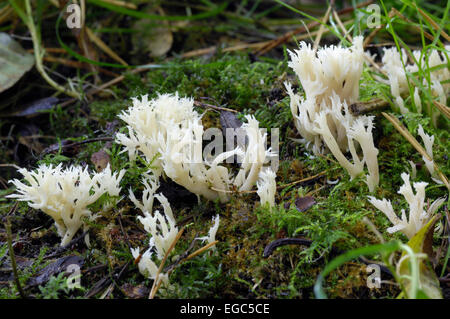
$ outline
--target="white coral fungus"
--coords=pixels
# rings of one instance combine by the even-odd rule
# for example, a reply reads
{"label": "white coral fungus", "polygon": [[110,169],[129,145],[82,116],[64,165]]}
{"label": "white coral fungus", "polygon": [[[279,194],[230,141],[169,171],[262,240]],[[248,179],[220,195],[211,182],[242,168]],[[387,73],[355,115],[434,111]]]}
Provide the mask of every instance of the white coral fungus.
{"label": "white coral fungus", "polygon": [[[215,159],[210,162],[203,159],[203,151],[202,147],[204,130],[201,120],[201,116],[193,108],[193,99],[179,98],[177,94],[173,95],[166,94],[149,101],[146,95],[139,100],[133,98],[133,106],[120,116],[128,125],[128,135],[118,134],[116,139],[118,143],[125,145],[124,151],[128,151],[131,160],[135,159],[137,153],[142,153],[153,168],[152,172],[155,177],[159,177],[163,173],[172,180],[195,194],[203,196],[210,200],[218,199],[222,202],[226,202],[229,198],[227,193],[232,185],[241,191],[250,190],[255,184],[266,160],[275,154],[265,148],[265,142],[267,135],[260,130],[258,121],[252,116],[246,116],[247,122],[242,125],[241,131],[246,135],[248,141],[246,149],[237,148],[217,155]],[[225,160],[236,155],[242,163],[240,170],[235,177],[228,169],[220,164]]]}
{"label": "white coral fungus", "polygon": [[[171,245],[173,245],[179,231],[174,217],[173,212],[167,199],[164,195],[155,193],[159,185],[152,177],[150,180],[144,180],[143,204],[139,202],[130,189],[130,198],[143,213],[144,217],[138,215],[138,220],[141,222],[145,229],[151,236],[148,249],[141,255],[139,248],[132,249],[131,252],[135,260],[139,259],[138,266],[140,273],[148,278],[155,280],[159,266],[157,264],[157,260],[161,262]],[[215,241],[216,234],[219,227],[219,214],[213,220],[213,225],[209,231],[208,236],[197,238],[197,239],[211,243]],[[154,213],[151,213],[153,209],[153,198],[157,198],[163,208],[164,213],[160,213],[157,209]],[[167,286],[169,282],[168,274],[160,273],[158,281],[162,281],[163,285]],[[154,251],[156,251],[156,257],[152,256]]]}
{"label": "white coral fungus", "polygon": [[259,177],[257,184],[257,193],[260,198],[261,205],[267,205],[270,207],[275,207],[276,179],[276,174],[269,168],[260,172]]}
{"label": "white coral fungus", "polygon": [[[135,248],[131,248],[131,252],[134,259],[137,260],[139,259],[138,266],[139,272],[144,276],[155,281],[158,270],[158,267],[152,259],[153,252],[150,249],[146,250],[141,256],[140,252],[140,248],[139,247]],[[167,274],[161,273],[159,275],[159,280],[164,286],[169,283],[169,279]]]}
{"label": "white coral fungus", "polygon": [[155,173],[160,173],[161,167],[161,163],[159,157],[160,146],[161,140],[167,139],[167,132],[174,127],[184,127],[193,121],[197,121],[201,118],[194,109],[192,99],[179,97],[177,93],[175,95],[169,94],[163,94],[152,100],[148,100],[148,95],[142,95],[141,99],[133,98],[132,101],[133,105],[126,111],[119,115],[120,119],[127,123],[128,135],[121,133],[116,134],[116,142],[125,146],[124,151],[128,152],[130,159],[134,160],[138,154],[143,155],[147,162],[151,163]]}
{"label": "white coral fungus", "polygon": [[[207,241],[208,244],[210,244],[216,241],[216,236],[219,226],[220,222],[220,218],[219,215],[216,215],[216,216],[212,218],[213,226],[210,228],[207,236],[196,238],[199,240],[204,241],[202,242]],[[212,249],[216,249],[214,245]]]}
{"label": "white coral fungus", "polygon": [[422,158],[425,163],[425,165],[430,174],[432,178],[436,183],[441,184],[443,183],[439,178],[434,166],[433,152],[434,136],[435,135],[429,135],[424,132],[423,128],[419,123],[418,133],[422,139],[427,154],[431,159],[430,161],[426,156],[422,156]]}
{"label": "white coral fungus", "polygon": [[19,169],[28,185],[16,179],[11,181],[17,189],[18,194],[14,194],[7,196],[10,198],[16,198],[20,201],[27,201],[29,206],[35,209],[39,209],[54,219],[59,236],[62,237],[61,246],[63,246],[70,242],[77,231],[83,226],[84,230],[88,230],[88,226],[83,220],[83,216],[93,220],[97,216],[87,207],[96,202],[103,194],[107,193],[111,196],[118,196],[120,191],[119,183],[126,171],[123,170],[118,173],[112,173],[109,165],[101,172],[91,174],[87,168],[83,168],[79,166],[71,166],[66,169],[62,169],[62,164],[55,167],[43,165],[39,166],[35,171],[29,171],[24,168]]}
{"label": "white coral fungus", "polygon": [[401,177],[405,183],[400,188],[398,192],[399,194],[403,195],[409,206],[409,214],[407,218],[405,210],[401,209],[401,218],[398,217],[394,210],[390,201],[385,199],[380,200],[375,198],[376,197],[369,196],[369,202],[386,215],[393,225],[393,226],[386,230],[390,233],[400,231],[406,235],[410,239],[428,222],[439,207],[445,200],[445,198],[440,198],[436,200],[425,210],[425,187],[429,184],[425,182],[418,182],[413,184],[413,185],[416,192],[415,195],[411,186],[409,174],[403,173]]}
{"label": "white coral fungus", "polygon": [[[371,192],[379,183],[377,157],[378,151],[374,146],[372,133],[373,125],[373,118],[368,116],[355,117],[349,112],[348,105],[358,101],[359,95],[359,81],[363,69],[364,53],[362,45],[363,37],[355,37],[353,46],[349,48],[343,48],[339,46],[332,46],[320,49],[315,53],[310,46],[302,42],[298,51],[290,52],[291,60],[288,64],[297,74],[305,92],[306,98],[294,93],[290,84],[286,82],[286,88],[290,98],[290,106],[296,127],[302,137],[301,141],[316,154],[320,154],[330,151],[353,178],[362,174],[365,165],[367,165],[369,173],[366,177],[366,182]],[[343,154],[349,151],[353,159],[353,164]],[[361,147],[363,158],[358,157],[357,151]]]}
{"label": "white coral fungus", "polygon": [[[404,101],[401,95],[408,92],[409,88],[406,73],[416,73],[421,69],[429,73],[429,83],[426,76],[423,80],[423,84],[425,88],[429,88],[434,96],[438,98],[438,101],[445,105],[450,91],[450,72],[448,67],[441,67],[448,64],[446,55],[434,49],[428,52],[423,52],[419,49],[412,52],[415,61],[409,64],[407,60],[408,56],[403,48],[400,52],[394,47],[392,48],[384,49],[384,54],[382,60],[383,65],[382,69],[387,73],[388,79],[387,83],[391,86],[391,93],[397,106],[402,113],[406,113],[410,111],[404,106]],[[413,98],[417,112],[422,113],[422,105],[417,86],[414,90],[414,94]],[[432,109],[430,111],[432,119],[435,124],[438,116],[440,114],[438,110]],[[445,50],[450,51],[450,46],[446,45]],[[434,68],[437,68],[432,71],[427,71]],[[410,82],[411,86],[414,83]]]}
{"label": "white coral fungus", "polygon": [[[174,217],[173,212],[167,199],[164,195],[155,193],[160,184],[151,177],[148,181],[144,179],[143,203],[140,203],[130,189],[130,198],[135,205],[143,212],[144,217],[140,216],[137,217],[144,227],[144,228],[151,236],[148,249],[143,253],[139,261],[138,266],[140,273],[151,279],[156,279],[157,270],[159,268],[153,260],[153,251],[156,250],[156,258],[161,261],[176,238],[178,232],[178,228]],[[156,210],[153,214],[153,200],[156,197],[163,207],[164,212],[163,214]],[[159,277],[163,284],[168,284],[168,274],[160,274]],[[137,259],[140,255],[138,247],[131,251],[134,258]]]}

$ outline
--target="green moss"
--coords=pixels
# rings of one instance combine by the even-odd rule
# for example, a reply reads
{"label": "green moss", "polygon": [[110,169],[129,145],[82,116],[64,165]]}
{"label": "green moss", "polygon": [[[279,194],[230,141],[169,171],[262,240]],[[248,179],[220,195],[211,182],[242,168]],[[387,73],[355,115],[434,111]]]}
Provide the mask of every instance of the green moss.
{"label": "green moss", "polygon": [[[320,173],[324,174],[310,182],[280,187],[277,196],[277,206],[272,209],[260,207],[256,194],[234,194],[228,204],[204,202],[174,210],[177,220],[190,223],[169,260],[185,252],[194,238],[205,235],[211,224],[211,215],[220,214],[221,222],[217,238],[220,242],[215,253],[208,252],[178,266],[171,275],[171,289],[159,291],[159,297],[193,298],[247,297],[306,298],[313,297],[312,288],[316,278],[323,268],[334,256],[333,249],[343,251],[376,243],[377,239],[361,220],[366,215],[387,239],[394,238],[404,239],[401,234],[388,235],[385,230],[390,224],[386,217],[367,202],[368,190],[363,177],[351,180],[346,172],[330,155],[314,156],[302,145],[291,140],[299,137],[293,123],[281,75],[287,70],[285,62],[274,63],[267,61],[252,62],[248,56],[241,54],[220,54],[206,59],[178,60],[153,69],[144,75],[128,74],[122,84],[111,89],[117,98],[94,101],[87,117],[82,106],[78,105],[71,109],[56,109],[49,114],[51,130],[57,137],[77,142],[106,133],[106,126],[117,120],[117,115],[129,106],[131,97],[147,93],[151,99],[157,94],[178,91],[180,95],[192,96],[197,100],[216,105],[235,109],[244,114],[254,114],[263,127],[280,129],[280,166],[277,183],[282,186]],[[136,219],[138,213],[125,197],[113,209],[91,224],[92,249],[82,251],[88,267],[104,263],[108,265],[104,275],[126,262],[130,262],[129,271],[122,277],[123,282],[151,286],[152,282],[142,277],[133,262],[128,245],[148,249],[148,237]],[[400,207],[406,208],[405,201],[396,193],[402,182],[399,175],[409,169],[408,159],[421,164],[421,157],[387,120],[379,116],[376,123],[375,143],[379,150],[380,178],[381,184],[373,195],[379,198],[386,197],[399,202]],[[127,169],[121,184],[124,194],[131,188],[138,197],[142,190],[141,177],[150,168],[142,159],[130,163],[127,153],[120,153],[122,147],[113,143],[107,150],[113,170]],[[361,294],[376,296],[362,285],[362,265],[343,268],[343,273],[331,275],[327,280],[328,292],[333,297],[349,297]],[[431,128],[428,117],[420,115],[406,115],[401,118],[413,135],[417,136],[418,123],[422,124],[427,132],[436,136],[434,151],[435,160],[448,176],[450,169],[446,158],[449,147],[449,131]],[[85,143],[75,154],[68,154],[66,150],[47,155],[38,162],[47,164],[70,163],[90,163],[90,156],[106,146],[104,142]],[[311,246],[286,246],[278,248],[267,260],[261,257],[265,246],[275,239],[296,236],[312,240]],[[387,87],[374,81],[370,73],[365,68],[361,88],[361,99],[368,100],[386,94]],[[317,204],[303,213],[295,208],[295,199],[308,195],[313,196]],[[42,293],[51,296],[59,293],[58,277],[44,287]],[[217,113],[209,112],[204,117],[205,126],[218,126]],[[430,187],[426,195],[435,198],[446,195],[443,187]],[[416,179],[432,182],[426,170],[422,166]],[[88,276],[86,290],[90,289],[102,276]],[[18,215],[29,214],[28,206],[23,203],[18,208]],[[122,220],[127,239],[117,223],[118,217]],[[106,198],[91,208],[98,210]],[[114,131],[123,130],[121,122]],[[2,294],[9,294],[11,290],[2,290]],[[337,184],[326,183],[339,179]],[[3,205],[5,212],[11,205]],[[71,121],[78,114],[80,119]]]}

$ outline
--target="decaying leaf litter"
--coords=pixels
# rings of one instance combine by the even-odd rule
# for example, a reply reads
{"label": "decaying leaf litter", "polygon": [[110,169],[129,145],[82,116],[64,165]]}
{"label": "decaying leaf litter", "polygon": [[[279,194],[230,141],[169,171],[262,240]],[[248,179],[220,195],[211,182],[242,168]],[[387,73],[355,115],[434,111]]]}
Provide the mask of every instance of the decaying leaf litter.
{"label": "decaying leaf litter", "polygon": [[[76,30],[66,29],[61,1],[13,1],[3,4],[0,17],[5,39],[15,37],[24,58],[33,54],[35,67],[24,74],[26,63],[11,78],[10,88],[2,90],[1,121],[2,165],[0,206],[5,227],[0,227],[1,298],[31,297],[36,298],[227,298],[305,298],[322,297],[341,298],[448,297],[448,122],[446,99],[448,95],[448,26],[444,22],[449,9],[444,3],[373,2],[381,11],[381,29],[367,26],[371,1],[352,4],[308,5],[294,2],[262,1],[252,5],[245,3],[163,4],[147,5],[142,2],[112,4],[107,1],[79,1],[85,12],[85,26]],[[159,94],[176,94],[178,99],[193,98],[188,122],[205,128],[247,127],[246,140],[259,141],[258,134],[252,134],[251,126],[279,130],[279,167],[275,178],[263,169],[257,182],[242,173],[263,167],[245,164],[213,167],[204,162],[206,179],[226,171],[236,179],[207,186],[198,195],[191,179],[181,180],[167,168],[180,169],[169,157],[161,156],[162,169],[155,169],[160,159],[142,151],[143,144],[133,152],[127,140],[132,132],[166,146],[176,135],[166,122],[161,122],[168,132],[163,142],[138,126],[132,116],[118,118],[135,103],[157,103]],[[60,184],[67,179],[69,168],[74,176],[72,188],[79,189],[89,173],[93,180],[84,196],[91,196],[102,185],[106,185],[105,169],[117,175],[108,184],[121,188],[117,194],[109,187],[82,207],[79,196],[75,201],[80,213],[89,210],[90,214],[80,218],[79,228],[60,246],[67,221],[55,227],[49,213],[10,198],[17,192],[9,180],[21,177],[16,168],[34,169],[43,164],[42,177],[59,165]],[[307,81],[310,70],[296,71],[295,58],[308,67],[301,55],[311,49],[316,71],[332,62],[323,55],[340,51],[339,62],[345,63],[344,55],[360,50],[361,66],[355,83],[344,80],[342,93],[335,87],[339,100],[317,102],[317,120],[312,119],[310,132],[301,112],[323,97]],[[81,286],[68,289],[66,260],[74,259],[81,270]],[[384,282],[381,288],[370,289],[367,284],[367,265],[380,265]],[[358,142],[346,142],[325,127],[344,116],[340,130]],[[373,143],[364,144],[356,131],[371,133]],[[288,52],[300,49],[298,43],[305,40],[312,45],[294,56]],[[162,179],[145,179],[149,172],[160,172]],[[357,87],[358,95],[346,95],[345,87]],[[412,231],[414,211],[421,226]],[[389,199],[400,221],[390,216]],[[347,146],[356,143],[355,154],[348,152]],[[61,185],[59,198],[68,198]],[[362,35],[361,49],[354,45]],[[332,111],[342,106],[341,115]],[[401,216],[404,209],[410,221]],[[322,82],[333,81],[324,75]],[[309,134],[317,136],[308,143]],[[236,151],[232,157],[245,156]]]}

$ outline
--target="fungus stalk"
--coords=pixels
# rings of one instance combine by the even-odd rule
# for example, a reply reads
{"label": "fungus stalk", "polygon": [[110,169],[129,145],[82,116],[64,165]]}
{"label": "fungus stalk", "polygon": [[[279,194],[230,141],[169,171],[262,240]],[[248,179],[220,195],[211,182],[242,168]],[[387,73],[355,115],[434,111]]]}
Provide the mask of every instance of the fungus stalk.
{"label": "fungus stalk", "polygon": [[432,160],[427,160],[429,159],[424,156],[422,156],[422,158],[425,163],[425,165],[432,178],[436,183],[441,184],[443,183],[439,178],[436,171],[435,171],[433,155],[433,150],[432,150],[434,142],[434,135],[429,135],[424,132],[423,128],[419,123],[418,133],[422,139],[426,152],[431,159]]}
{"label": "fungus stalk", "polygon": [[294,71],[298,77],[305,93],[306,99],[294,93],[289,83],[284,84],[290,97],[290,107],[297,128],[302,137],[300,141],[316,154],[327,152],[323,147],[323,138],[315,129],[315,122],[321,112],[330,111],[328,121],[332,126],[331,131],[340,149],[344,152],[348,151],[345,122],[353,123],[354,117],[344,107],[358,101],[359,95],[359,81],[363,69],[364,53],[362,45],[363,37],[354,37],[353,47],[345,48],[338,46],[332,46],[319,49],[316,53],[306,42],[301,42],[299,50],[289,51],[291,59],[289,65]]}
{"label": "fungus stalk", "polygon": [[[448,64],[446,55],[434,49],[426,52],[419,50],[415,50],[411,53],[415,60],[409,64],[405,50],[399,51],[395,48],[384,49],[384,54],[382,58],[382,69],[387,73],[388,79],[386,83],[390,85],[395,104],[399,109],[402,114],[409,112],[409,108],[405,107],[402,95],[409,92],[409,86],[414,84],[411,80],[408,85],[407,73],[413,74],[419,72],[422,68],[429,76],[424,76],[423,82],[423,86],[429,90],[432,96],[436,97],[440,103],[445,105],[450,91],[450,72],[448,67],[438,67]],[[413,98],[417,113],[422,113],[422,105],[419,94],[419,90],[415,86]],[[432,108],[429,112],[435,126],[440,112]],[[450,46],[446,45],[445,50],[450,51]],[[435,68],[435,70],[431,71],[428,70]]]}
{"label": "fungus stalk", "polygon": [[259,175],[259,180],[257,183],[257,193],[260,198],[260,202],[262,206],[267,205],[271,208],[275,206],[276,181],[276,175],[269,167],[268,169],[261,171]]}

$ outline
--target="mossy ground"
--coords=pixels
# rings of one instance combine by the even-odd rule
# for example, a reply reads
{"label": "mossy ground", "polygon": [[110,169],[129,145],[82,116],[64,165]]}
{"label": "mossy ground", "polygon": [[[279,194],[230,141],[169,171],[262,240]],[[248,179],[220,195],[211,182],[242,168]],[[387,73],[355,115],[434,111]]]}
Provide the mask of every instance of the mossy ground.
{"label": "mossy ground", "polygon": [[[387,238],[400,237],[383,232],[389,225],[388,220],[367,202],[368,189],[362,179],[349,180],[347,173],[329,157],[312,158],[301,145],[291,141],[296,135],[288,105],[289,101],[281,87],[280,79],[287,70],[285,61],[273,63],[261,61],[252,62],[246,54],[225,54],[206,59],[183,60],[166,68],[153,70],[143,76],[131,75],[119,86],[113,89],[118,98],[96,101],[89,106],[90,114],[84,114],[82,104],[70,109],[61,109],[42,116],[50,118],[50,132],[62,140],[75,136],[74,141],[95,137],[98,130],[117,120],[117,114],[128,107],[130,98],[142,94],[154,97],[157,93],[178,91],[181,95],[210,98],[218,105],[235,109],[245,114],[254,114],[264,127],[279,127],[281,131],[280,166],[277,183],[281,186],[323,172],[323,176],[312,182],[280,188],[276,200],[277,206],[271,210],[259,206],[256,194],[236,194],[229,203],[198,202],[191,198],[174,207],[178,221],[185,221],[188,226],[182,240],[177,246],[175,254],[182,253],[198,233],[204,235],[211,224],[211,217],[218,213],[222,218],[217,238],[219,242],[215,253],[208,252],[178,267],[171,276],[172,290],[160,292],[162,297],[200,298],[211,297],[254,298],[313,298],[312,287],[323,266],[332,258],[331,248],[346,250],[375,243],[377,239],[361,220],[366,215]],[[92,249],[87,249],[82,243],[69,253],[82,255],[86,261],[86,268],[105,263],[111,273],[116,267],[132,260],[128,245],[145,248],[148,238],[136,220],[137,210],[124,198],[114,210],[99,219],[91,230]],[[396,192],[401,183],[400,175],[409,165],[407,161],[421,162],[421,158],[384,118],[378,117],[375,135],[380,154],[381,183],[375,194],[402,203]],[[51,251],[59,243],[51,222],[42,212],[32,210],[22,202],[13,221],[13,231],[26,242],[21,255],[33,257],[39,249]],[[380,291],[367,289],[365,265],[354,262],[343,267],[327,280],[329,297],[393,297],[399,291],[394,287]],[[131,188],[139,192],[141,167],[128,161],[126,154],[119,154],[120,147],[114,144],[109,150],[113,169],[129,168],[121,186],[124,191]],[[63,153],[47,155],[39,163],[90,163],[90,156],[104,147],[106,142],[96,142],[83,145],[72,155]],[[265,246],[276,238],[299,236],[312,240],[311,247],[287,246],[278,249],[267,259],[261,257]],[[428,131],[436,135],[435,159],[447,175],[450,169],[445,156],[449,146],[448,131]],[[125,283],[149,285],[138,272],[136,266],[130,264],[126,272],[116,284],[120,287]],[[317,203],[306,212],[299,212],[295,206],[295,198],[311,194]],[[82,277],[83,291],[88,291],[101,277],[107,274],[106,270],[102,273],[89,274]],[[404,120],[412,133],[416,132],[418,123],[428,124],[426,118],[416,115]],[[218,113],[207,110],[206,126],[218,124]],[[24,270],[23,280],[46,264],[37,259],[35,268]],[[445,194],[445,189],[436,187],[427,192],[432,199]],[[3,297],[16,296],[13,284],[0,290]],[[1,199],[2,216],[7,214],[13,201]],[[417,180],[429,180],[424,169],[419,169]],[[325,180],[339,180],[338,184],[327,184]],[[118,298],[122,293],[118,288],[114,294]],[[120,229],[119,218],[126,234]],[[172,198],[180,196],[173,191]]]}
{"label": "mossy ground", "polygon": [[[59,107],[39,116],[39,134],[51,136],[46,145],[59,141],[77,142],[101,136],[110,136],[125,126],[116,116],[130,106],[130,98],[144,94],[152,98],[159,93],[178,93],[201,101],[239,111],[240,115],[253,114],[263,127],[280,129],[280,167],[277,173],[277,205],[272,210],[260,206],[257,194],[233,194],[230,202],[223,204],[201,200],[169,181],[163,182],[162,188],[174,208],[176,219],[187,228],[168,264],[187,249],[195,237],[206,235],[214,215],[220,214],[217,249],[198,256],[178,266],[171,275],[171,289],[158,291],[158,297],[195,298],[314,298],[313,287],[318,275],[329,261],[336,256],[332,249],[343,251],[378,243],[378,239],[363,221],[363,217],[369,218],[386,240],[396,238],[405,242],[406,238],[399,234],[389,235],[385,229],[391,225],[385,216],[367,202],[369,192],[362,178],[351,179],[331,156],[314,157],[300,144],[293,141],[297,136],[283,83],[287,80],[298,84],[285,59],[256,58],[244,53],[217,53],[211,56],[182,60],[173,60],[145,73],[127,75],[123,82],[110,89],[111,95],[96,99],[89,104],[77,103],[68,108]],[[64,278],[55,277],[43,287],[27,288],[27,294],[36,297],[83,297],[103,278],[110,278],[114,289],[110,297],[130,297],[125,288],[127,284],[137,287],[151,287],[152,281],[144,279],[133,262],[129,247],[147,248],[149,238],[137,220],[138,211],[125,196],[130,187],[139,195],[142,190],[141,175],[146,169],[142,162],[130,163],[126,154],[120,154],[121,147],[111,142],[100,141],[80,145],[75,148],[64,148],[41,157],[30,153],[17,160],[18,149],[6,149],[0,153],[1,162],[33,167],[39,163],[92,165],[91,155],[104,148],[110,156],[110,164],[115,171],[126,167],[127,172],[121,184],[124,198],[91,225],[90,234],[92,247],[88,249],[82,241],[63,254],[76,254],[84,257],[82,289],[68,292],[64,285]],[[400,174],[410,169],[409,161],[419,164],[416,181],[422,180],[434,185],[427,189],[427,197],[434,199],[448,194],[445,187],[436,186],[431,180],[420,156],[383,116],[377,114],[375,122],[375,145],[379,148],[380,184],[373,196],[390,199],[402,208],[407,208],[404,199],[396,193],[402,183]],[[15,252],[30,263],[19,269],[21,282],[26,286],[27,280],[49,263],[44,257],[58,247],[59,241],[51,219],[42,212],[31,209],[24,203],[20,203],[11,221],[13,233],[19,244]],[[383,285],[382,289],[368,289],[366,283],[366,264],[355,261],[341,267],[326,279],[326,290],[330,298],[394,298],[400,291],[396,285]],[[416,114],[399,117],[415,137],[419,123],[423,125],[427,134],[435,134],[434,159],[446,176],[450,176],[448,123],[441,122],[437,129],[430,125],[428,117]],[[380,84],[365,69],[361,82],[361,99],[365,100],[386,95],[390,88]],[[284,246],[275,250],[269,258],[263,258],[263,249],[274,240],[286,237],[301,237],[311,240],[311,246]],[[220,127],[218,111],[200,109],[205,127]],[[11,187],[0,191],[0,217],[8,215],[14,202],[1,196],[14,192]],[[301,213],[295,206],[295,200],[306,195],[314,197],[316,205]],[[0,284],[0,298],[19,297],[14,283]],[[6,243],[0,246],[0,267],[8,268]],[[18,177],[12,169],[2,168],[3,180]],[[322,174],[311,181],[293,184],[297,181],[318,174]],[[11,122],[5,121],[0,123],[2,131]],[[1,232],[0,242],[6,242],[5,232]],[[107,286],[94,295],[101,296]],[[98,264],[105,266],[93,271]],[[436,234],[436,244],[441,242]]]}

